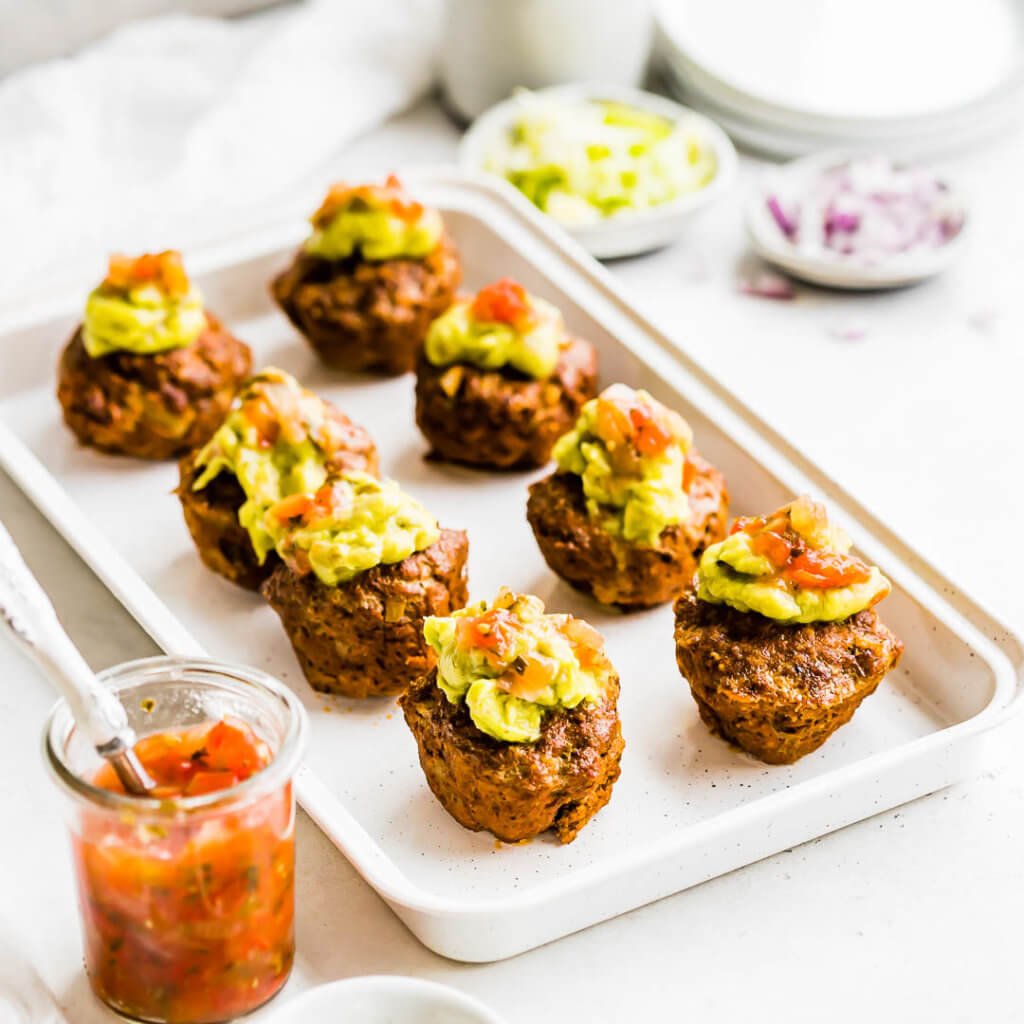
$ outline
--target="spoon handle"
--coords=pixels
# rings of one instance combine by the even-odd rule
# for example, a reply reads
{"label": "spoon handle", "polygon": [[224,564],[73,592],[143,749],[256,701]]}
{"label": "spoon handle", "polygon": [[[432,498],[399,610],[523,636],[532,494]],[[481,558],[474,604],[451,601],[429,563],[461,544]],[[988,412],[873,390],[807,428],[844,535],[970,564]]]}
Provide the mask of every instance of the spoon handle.
{"label": "spoon handle", "polygon": [[97,681],[94,674],[64,630],[48,597],[25,563],[11,536],[0,522],[0,617],[23,647],[41,666],[68,702],[75,721],[102,754],[103,748],[118,750],[134,741],[124,708],[111,691]]}

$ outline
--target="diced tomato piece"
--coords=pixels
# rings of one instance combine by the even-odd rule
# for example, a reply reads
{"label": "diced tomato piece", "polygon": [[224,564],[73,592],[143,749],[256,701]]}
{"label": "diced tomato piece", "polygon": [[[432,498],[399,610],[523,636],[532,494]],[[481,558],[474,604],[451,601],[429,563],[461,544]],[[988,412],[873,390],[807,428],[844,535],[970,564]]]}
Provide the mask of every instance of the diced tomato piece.
{"label": "diced tomato piece", "polygon": [[240,411],[242,416],[256,431],[261,446],[270,447],[277,441],[281,429],[279,420],[267,403],[258,397],[245,400]]}
{"label": "diced tomato piece", "polygon": [[127,291],[140,284],[151,283],[156,285],[167,295],[173,297],[181,296],[188,292],[190,283],[184,269],[180,253],[171,249],[157,254],[143,254],[135,258],[117,254],[111,256],[108,263],[108,271],[103,284],[114,291]]}
{"label": "diced tomato piece", "polygon": [[663,453],[672,441],[672,434],[658,422],[652,411],[641,405],[630,407],[629,414],[630,421],[633,428],[633,443],[640,455],[655,456]]}
{"label": "diced tomato piece", "polygon": [[184,796],[195,796],[226,789],[238,784],[240,778],[232,771],[196,771],[184,789]]}
{"label": "diced tomato piece", "polygon": [[460,619],[457,629],[457,641],[462,648],[483,650],[494,656],[496,660],[502,661],[513,647],[518,624],[514,616],[504,609],[490,609],[477,617]]}
{"label": "diced tomato piece", "polygon": [[499,685],[510,694],[525,700],[536,700],[554,682],[559,670],[558,662],[553,658],[535,654],[527,658],[517,659],[502,677]]}
{"label": "diced tomato piece", "polygon": [[753,534],[765,528],[765,520],[761,517],[741,517],[735,519],[729,531],[730,535],[741,531]]}
{"label": "diced tomato piece", "polygon": [[308,494],[300,493],[286,497],[274,505],[271,510],[273,517],[282,523],[292,519],[305,517],[314,507],[314,498]]}
{"label": "diced tomato piece", "polygon": [[693,461],[687,458],[684,463],[682,478],[682,486],[685,493],[689,492],[698,475],[696,465]]}
{"label": "diced tomato piece", "polygon": [[781,568],[789,562],[793,552],[793,544],[784,536],[772,531],[766,530],[753,535],[751,542],[751,548],[755,554],[765,557],[777,568]]}
{"label": "diced tomato piece", "polygon": [[595,426],[597,435],[607,444],[614,445],[624,444],[630,440],[633,432],[633,428],[628,412],[613,400],[605,397],[600,397],[597,401]]}
{"label": "diced tomato piece", "polygon": [[245,779],[260,769],[265,761],[251,731],[237,727],[224,719],[215,724],[208,734],[205,743],[206,755],[204,759],[208,768],[213,771],[231,771],[237,774],[240,779]]}
{"label": "diced tomato piece", "polygon": [[477,321],[501,323],[517,326],[529,318],[531,311],[528,295],[522,285],[510,278],[503,278],[478,291],[470,310]]}
{"label": "diced tomato piece", "polygon": [[807,549],[795,558],[783,574],[784,578],[796,585],[811,589],[823,589],[857,584],[870,580],[870,568],[857,558],[837,553],[817,551],[813,549]]}
{"label": "diced tomato piece", "polygon": [[588,648],[594,650],[602,650],[605,642],[602,634],[585,620],[569,616],[560,629],[563,633],[575,647]]}

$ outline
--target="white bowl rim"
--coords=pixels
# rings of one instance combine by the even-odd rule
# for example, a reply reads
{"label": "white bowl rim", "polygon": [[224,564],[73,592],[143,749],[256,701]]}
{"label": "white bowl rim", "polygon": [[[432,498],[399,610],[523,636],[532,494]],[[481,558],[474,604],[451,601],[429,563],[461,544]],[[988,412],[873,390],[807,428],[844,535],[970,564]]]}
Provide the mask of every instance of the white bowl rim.
{"label": "white bowl rim", "polygon": [[[571,100],[612,100],[652,112],[674,122],[686,121],[694,125],[715,154],[716,170],[711,180],[701,188],[655,207],[637,211],[624,212],[616,216],[585,224],[568,224],[551,218],[580,241],[662,222],[687,214],[713,201],[733,184],[738,170],[738,159],[735,148],[725,131],[712,119],[667,97],[627,86],[608,84],[596,80],[547,87],[530,91],[536,95]],[[459,146],[459,164],[466,170],[486,173],[482,159],[484,147],[510,122],[518,105],[514,94],[492,106],[475,120],[465,134]]]}
{"label": "white bowl rim", "polygon": [[267,1024],[275,1024],[280,1017],[287,1024],[292,1014],[307,1012],[310,1008],[309,1004],[316,1004],[319,1000],[339,993],[345,996],[362,992],[402,991],[408,994],[419,994],[445,1000],[448,1006],[476,1014],[482,1024],[505,1024],[504,1020],[492,1009],[474,997],[441,982],[404,975],[375,974],[345,978],[315,986],[283,1004],[270,1015]]}
{"label": "white bowl rim", "polygon": [[[791,274],[809,281],[833,286],[862,289],[896,287],[925,279],[944,270],[960,252],[969,229],[970,219],[960,191],[943,175],[934,174],[963,211],[963,223],[957,234],[939,246],[918,248],[895,254],[884,263],[866,264],[839,253],[827,252],[811,255],[800,252],[787,241],[768,211],[765,200],[772,191],[771,183],[782,178],[793,179],[806,178],[827,168],[867,155],[877,155],[875,150],[831,149],[804,156],[770,169],[752,191],[745,208],[745,220],[748,237],[756,253],[764,259]],[[927,163],[912,162],[928,170]]]}

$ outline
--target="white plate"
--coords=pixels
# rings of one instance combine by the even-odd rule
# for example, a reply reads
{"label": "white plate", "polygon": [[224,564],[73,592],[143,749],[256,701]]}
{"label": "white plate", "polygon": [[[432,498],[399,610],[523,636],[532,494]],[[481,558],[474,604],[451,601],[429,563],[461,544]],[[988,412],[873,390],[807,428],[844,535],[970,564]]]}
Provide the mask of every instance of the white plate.
{"label": "white plate", "polygon": [[1024,40],[1024,16],[1015,0],[861,0],[856,6],[834,2],[810,4],[803,0],[717,0],[716,4],[689,0],[657,0],[656,9],[663,45],[671,62],[705,94],[755,120],[767,120],[785,127],[874,133],[881,128],[915,129],[927,121],[934,123],[982,105],[1020,81]]}
{"label": "white plate", "polygon": [[317,987],[288,1002],[268,1017],[265,1024],[502,1024],[502,1019],[482,1003],[449,986],[410,977],[379,975],[348,979]]}
{"label": "white plate", "polygon": [[[868,290],[904,287],[942,272],[958,257],[962,249],[969,222],[965,215],[964,225],[954,237],[937,247],[921,247],[891,256],[883,263],[872,265],[860,262],[854,257],[831,251],[803,252],[788,240],[766,206],[766,198],[773,193],[798,197],[821,172],[850,159],[850,153],[830,152],[806,157],[766,173],[764,181],[755,189],[746,206],[747,231],[753,249],[763,259],[793,276],[815,284],[847,290]],[[951,197],[956,201],[956,193],[951,191]]]}
{"label": "white plate", "polygon": [[305,227],[299,221],[265,237],[244,239],[217,253],[185,255],[211,306],[255,349],[257,365],[270,362],[288,369],[368,426],[378,440],[383,471],[398,478],[448,525],[469,529],[472,595],[492,595],[501,584],[539,594],[552,608],[584,616],[603,632],[622,679],[620,710],[627,746],[612,800],[568,847],[546,837],[517,847],[460,828],[429,793],[417,761],[416,745],[393,702],[331,700],[310,691],[275,615],[257,599],[203,569],[172,493],[176,467],[101,456],[77,447],[61,423],[54,395],[54,364],[80,313],[83,295],[72,295],[0,336],[0,463],[164,650],[249,662],[285,680],[301,696],[312,718],[307,763],[296,781],[302,806],[416,935],[432,949],[456,960],[487,961],[512,955],[934,790],[977,770],[984,733],[1016,708],[1024,652],[1016,636],[973,603],[741,404],[629,305],[610,276],[517,193],[458,175],[410,175],[409,187],[442,212],[463,253],[469,289],[507,273],[563,309],[569,328],[597,346],[604,381],[622,380],[648,389],[688,417],[703,453],[726,473],[736,514],[762,512],[805,490],[826,499],[865,557],[881,566],[897,588],[884,604],[884,618],[906,643],[905,660],[856,716],[821,749],[792,766],[766,767],[709,735],[675,666],[670,607],[626,616],[598,607],[557,580],[545,566],[524,518],[528,474],[493,475],[428,463],[412,417],[412,379],[357,379],[325,369],[270,302],[265,282],[287,262]]}
{"label": "white plate", "polygon": [[[681,237],[694,217],[728,191],[736,177],[737,159],[734,147],[728,137],[713,121],[666,98],[626,87],[579,84],[539,89],[537,94],[571,101],[590,100],[613,100],[657,114],[671,121],[691,124],[716,155],[716,176],[703,188],[653,209],[626,212],[589,225],[560,225],[594,257],[608,259],[635,255],[668,245]],[[459,164],[470,173],[482,171],[488,150],[503,136],[521,111],[513,97],[494,106],[474,122],[462,140],[459,153]],[[512,188],[499,177],[505,187]]]}

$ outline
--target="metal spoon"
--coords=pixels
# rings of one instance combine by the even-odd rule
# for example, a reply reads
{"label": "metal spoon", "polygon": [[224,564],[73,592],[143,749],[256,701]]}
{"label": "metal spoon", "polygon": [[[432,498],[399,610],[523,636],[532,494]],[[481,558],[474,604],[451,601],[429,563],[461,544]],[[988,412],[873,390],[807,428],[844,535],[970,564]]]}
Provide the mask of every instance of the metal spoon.
{"label": "metal spoon", "polygon": [[41,586],[27,566],[9,533],[0,522],[0,617],[23,647],[38,663],[70,706],[75,723],[93,743],[98,754],[110,762],[128,794],[144,796],[156,785],[134,753],[135,734],[128,724],[125,709],[113,693],[99,682],[79,651],[62,627],[52,605]]}

